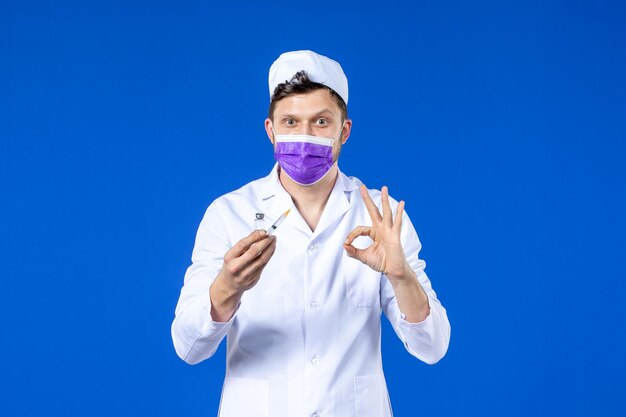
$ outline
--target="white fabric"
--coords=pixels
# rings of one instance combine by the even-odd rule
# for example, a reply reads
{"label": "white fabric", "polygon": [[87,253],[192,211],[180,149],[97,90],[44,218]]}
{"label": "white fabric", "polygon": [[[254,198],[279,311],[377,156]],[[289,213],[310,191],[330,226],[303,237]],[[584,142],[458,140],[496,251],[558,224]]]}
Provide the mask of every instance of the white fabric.
{"label": "white fabric", "polygon": [[271,66],[269,72],[269,93],[271,98],[277,85],[282,83],[289,82],[297,72],[304,70],[312,81],[326,85],[335,91],[344,101],[347,106],[348,100],[348,81],[339,63],[325,56],[321,55],[309,50],[302,50],[283,53],[279,57]]}
{"label": "white fabric", "polygon": [[322,137],[309,135],[299,134],[289,134],[285,135],[275,135],[275,142],[292,143],[298,143],[300,142],[316,144],[331,147],[336,139]]}
{"label": "white fabric", "polygon": [[[187,270],[171,330],[176,353],[187,363],[196,364],[212,356],[223,338],[227,336],[227,365],[220,406],[220,417],[276,417],[311,416],[330,417],[392,416],[381,359],[381,311],[385,314],[409,353],[424,362],[434,364],[444,356],[449,345],[450,327],[445,309],[438,300],[424,271],[425,262],[417,257],[422,246],[408,216],[403,214],[402,242],[408,261],[429,298],[430,315],[420,323],[408,323],[398,307],[393,289],[386,277],[347,255],[342,245],[351,229],[360,225],[372,225],[358,188],[361,182],[340,172],[316,229],[313,233],[295,207],[276,231],[277,248],[256,286],[244,293],[236,313],[228,323],[212,322],[209,287],[221,268],[226,251],[254,229],[255,213],[265,213],[266,229],[294,203],[280,183],[276,164],[271,174],[217,199],[209,206],[200,224],[192,256],[192,264]],[[362,248],[369,245],[369,238],[359,237],[354,245]],[[379,190],[369,190],[374,202],[381,208]],[[391,198],[393,213],[398,203]]]}

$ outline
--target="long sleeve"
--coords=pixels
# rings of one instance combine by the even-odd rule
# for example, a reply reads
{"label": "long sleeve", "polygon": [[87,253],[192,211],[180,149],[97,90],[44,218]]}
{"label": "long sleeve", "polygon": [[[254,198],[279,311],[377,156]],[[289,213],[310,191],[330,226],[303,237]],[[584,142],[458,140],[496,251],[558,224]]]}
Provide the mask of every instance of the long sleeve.
{"label": "long sleeve", "polygon": [[228,251],[229,246],[226,242],[226,223],[219,213],[217,203],[213,202],[206,211],[198,230],[192,255],[192,263],[187,270],[184,277],[184,282],[176,308],[171,330],[174,347],[179,357],[189,364],[196,364],[212,356],[227,333],[236,317],[236,312],[229,321],[224,323],[213,321],[210,314],[211,308],[211,302],[209,294],[209,288],[222,267],[224,254]]}
{"label": "long sleeve", "polygon": [[421,248],[421,244],[413,226],[406,212],[403,217],[402,234],[401,238],[407,261],[417,276],[418,280],[428,297],[430,312],[427,318],[419,323],[411,323],[405,320],[398,306],[394,291],[387,277],[383,276],[381,280],[381,299],[383,311],[389,320],[397,335],[401,340],[409,353],[427,364],[435,364],[444,356],[448,349],[451,330],[446,311],[438,299],[429,279],[424,271],[426,263],[418,257]]}

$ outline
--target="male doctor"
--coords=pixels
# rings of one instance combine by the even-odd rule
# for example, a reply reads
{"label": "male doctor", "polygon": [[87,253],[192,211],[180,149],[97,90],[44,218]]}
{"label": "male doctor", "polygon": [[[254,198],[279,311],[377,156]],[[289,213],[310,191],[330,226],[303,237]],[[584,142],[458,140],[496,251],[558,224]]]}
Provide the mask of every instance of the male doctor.
{"label": "male doctor", "polygon": [[[186,272],[172,327],[172,335],[176,353],[186,362],[193,365],[211,357],[227,335],[226,372],[220,404],[219,417],[387,417],[392,415],[381,359],[381,311],[385,314],[409,353],[427,364],[435,364],[447,353],[451,326],[424,270],[425,262],[417,257],[422,246],[403,205],[389,197],[387,188],[369,190],[357,179],[340,172],[337,162],[341,149],[350,135],[352,121],[347,118],[348,83],[340,64],[311,50],[283,53],[269,68],[270,107],[265,126],[277,162],[269,174],[215,200],[207,209],[198,230],[190,268]],[[272,235],[264,232],[288,209],[289,214]],[[418,387],[419,377],[408,382]]]}

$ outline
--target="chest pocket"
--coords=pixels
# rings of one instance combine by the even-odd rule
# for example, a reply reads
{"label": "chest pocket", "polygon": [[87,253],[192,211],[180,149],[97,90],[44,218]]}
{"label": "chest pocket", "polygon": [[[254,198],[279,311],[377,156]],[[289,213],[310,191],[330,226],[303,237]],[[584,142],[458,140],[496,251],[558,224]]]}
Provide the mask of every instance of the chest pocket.
{"label": "chest pocket", "polygon": [[378,311],[380,308],[380,282],[382,274],[361,263],[360,261],[354,259],[350,259],[346,263],[346,267],[343,271],[343,276],[346,288],[346,295],[348,299],[356,309],[371,310]]}

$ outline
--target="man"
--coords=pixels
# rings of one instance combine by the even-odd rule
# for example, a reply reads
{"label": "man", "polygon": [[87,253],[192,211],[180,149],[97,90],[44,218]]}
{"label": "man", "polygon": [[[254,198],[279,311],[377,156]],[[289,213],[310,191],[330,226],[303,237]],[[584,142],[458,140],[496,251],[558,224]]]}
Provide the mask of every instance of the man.
{"label": "man", "polygon": [[[209,206],[201,222],[172,325],[172,336],[177,354],[188,363],[195,364],[212,356],[223,338],[227,335],[227,365],[220,406],[219,417],[305,417],[392,416],[381,360],[381,312],[385,313],[410,354],[431,365],[443,358],[449,345],[450,327],[445,310],[439,302],[424,271],[425,263],[417,257],[422,245],[401,203],[389,197],[387,188],[368,191],[358,179],[342,174],[337,163],[341,148],[350,135],[352,121],[347,118],[348,83],[339,63],[308,50],[283,53],[270,67],[269,82],[271,102],[265,125],[277,162],[269,175],[217,199]],[[290,213],[276,229],[269,227],[288,209]],[[273,235],[252,228],[272,229]]]}

